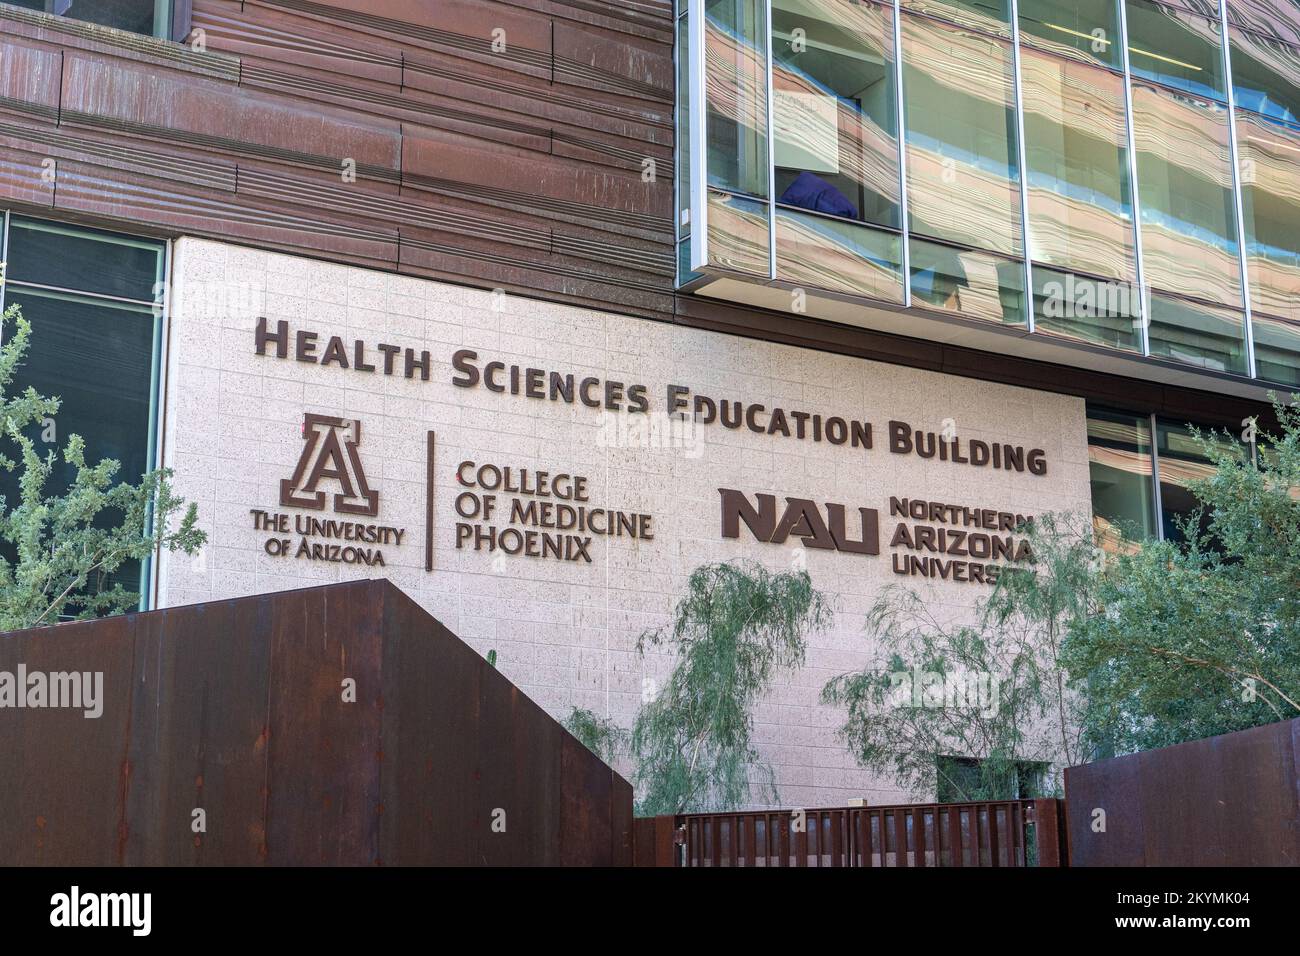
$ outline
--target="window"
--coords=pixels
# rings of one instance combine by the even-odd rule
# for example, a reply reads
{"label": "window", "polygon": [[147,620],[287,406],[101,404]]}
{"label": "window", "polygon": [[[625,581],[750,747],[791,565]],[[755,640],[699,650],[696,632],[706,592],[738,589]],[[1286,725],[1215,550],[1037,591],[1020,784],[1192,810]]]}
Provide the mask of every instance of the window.
{"label": "window", "polygon": [[[48,433],[42,428],[39,439],[61,449],[71,433],[83,437],[88,461],[112,459],[120,463],[117,479],[135,483],[153,466],[160,351],[161,309],[157,305],[165,261],[164,243],[11,216],[7,232],[7,263],[2,305],[18,304],[33,328],[28,353],[13,383],[18,388],[32,387],[45,396],[59,397],[62,405]],[[147,569],[124,565],[113,579],[127,589],[144,593]],[[12,474],[0,476],[6,497],[16,494]],[[75,473],[65,464],[54,480],[69,482]]]}
{"label": "window", "polygon": [[772,19],[774,192],[776,196],[776,276],[785,281],[898,302],[902,301],[900,208],[901,183],[897,130],[893,10],[880,4],[847,0],[772,0]]}
{"label": "window", "polygon": [[[1199,511],[1199,503],[1189,486],[1194,481],[1211,477],[1215,469],[1190,427],[1158,419],[1156,425],[1157,453],[1162,529],[1163,538],[1177,542],[1185,540],[1182,525]],[[1208,516],[1203,516],[1198,529],[1203,533],[1209,524]],[[1215,445],[1224,450],[1232,449],[1216,438]],[[1213,429],[1201,429],[1203,436],[1209,438]]]}
{"label": "window", "polygon": [[173,0],[5,0],[19,7],[67,17],[86,22],[165,39],[172,39]]}
{"label": "window", "polygon": [[1094,532],[1099,546],[1111,552],[1119,551],[1125,543],[1155,536],[1155,506],[1150,417],[1089,408],[1087,425]]}
{"label": "window", "polygon": [[994,323],[1033,334],[1012,350],[1044,355],[1038,344],[1052,337],[1293,389],[1300,381],[1300,0],[1178,0],[689,0],[678,0],[678,271],[680,288],[765,308],[784,307],[783,288],[809,293],[799,308],[818,318],[859,324],[845,304],[910,306],[918,318],[915,334],[950,340],[936,313]]}
{"label": "window", "polygon": [[1127,0],[1127,14],[1130,63],[1133,74],[1198,96],[1222,101],[1226,98],[1219,22],[1177,7],[1146,0]]}
{"label": "window", "polygon": [[1038,327],[1045,331],[1130,350],[1141,350],[1141,314],[1137,278],[1123,77],[1103,68],[1026,48],[1021,56],[1028,190],[1029,229]]}
{"label": "window", "polygon": [[1122,50],[1118,41],[1119,33],[1116,0],[1021,0],[1018,4],[1022,42],[1027,46],[1070,59],[1096,63],[1115,69],[1122,69]]}
{"label": "window", "polygon": [[[1087,420],[1094,532],[1099,546],[1113,553],[1130,547],[1138,540],[1154,537],[1181,542],[1186,538],[1180,525],[1200,509],[1190,486],[1194,481],[1211,476],[1215,470],[1189,425],[1155,417],[1089,406]],[[1201,427],[1201,433],[1226,451],[1249,448],[1225,440],[1222,429]],[[1209,521],[1201,521],[1201,531],[1206,530]]]}
{"label": "window", "polygon": [[936,756],[937,774],[936,803],[956,803],[1003,799],[1033,799],[1043,795],[1045,778],[1049,767],[1048,763],[1035,761],[1019,761],[1010,766],[1008,776],[1005,780],[987,779],[984,761],[976,758],[948,756]]}

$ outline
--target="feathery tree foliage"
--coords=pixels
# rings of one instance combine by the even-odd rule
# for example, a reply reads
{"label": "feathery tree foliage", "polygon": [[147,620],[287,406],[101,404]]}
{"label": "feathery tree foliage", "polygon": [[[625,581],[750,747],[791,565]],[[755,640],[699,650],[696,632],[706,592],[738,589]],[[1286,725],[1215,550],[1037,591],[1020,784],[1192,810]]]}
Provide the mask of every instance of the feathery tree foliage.
{"label": "feathery tree foliage", "polygon": [[1202,509],[1182,523],[1184,541],[1151,541],[1107,561],[1095,594],[1102,612],[1077,618],[1064,645],[1064,660],[1072,675],[1087,680],[1089,699],[1086,721],[1091,740],[1122,753],[1154,748],[1300,716],[1300,398],[1287,405],[1273,398],[1280,434],[1262,439],[1254,461],[1249,447],[1221,434],[1193,432],[1215,471],[1189,485]]}
{"label": "feathery tree foliage", "polygon": [[618,755],[626,749],[628,736],[628,732],[622,728],[611,718],[602,718],[589,709],[574,708],[566,719],[562,721],[562,725],[591,751],[607,763],[612,763]]}
{"label": "feathery tree foliage", "polygon": [[678,604],[670,626],[642,633],[637,648],[670,647],[678,658],[665,687],[639,711],[630,739],[641,815],[672,814],[741,807],[750,802],[752,776],[765,802],[778,803],[772,768],[762,764],[752,742],[753,708],[779,670],[799,666],[805,658],[806,634],[826,627],[832,615],[825,597],[813,589],[807,571],[772,573],[755,564],[716,563],[697,568],[688,578],[686,595]]}
{"label": "feathery tree foliage", "polygon": [[[57,623],[61,619],[85,619],[123,612],[138,606],[140,596],[109,580],[127,561],[146,559],[159,548],[194,553],[205,541],[205,533],[196,527],[196,507],[191,503],[175,530],[170,530],[171,518],[186,505],[172,493],[169,469],[150,472],[137,485],[113,481],[120,464],[112,459],[88,464],[82,437],[70,435],[60,455],[51,449],[42,456],[31,433],[58,414],[59,399],[41,396],[30,387],[16,394],[11,386],[31,339],[31,325],[14,305],[0,316],[0,330],[12,323],[13,333],[0,348],[0,448],[0,468],[17,478],[17,500],[0,499],[0,631]],[[61,460],[75,472],[70,484],[58,494],[48,488]]]}
{"label": "feathery tree foliage", "polygon": [[[1060,666],[1061,645],[1073,616],[1088,613],[1092,600],[1089,576],[1095,550],[1082,520],[1048,515],[1024,530],[1035,557],[1036,572],[1004,572],[992,594],[978,605],[972,622],[962,623],[941,618],[921,594],[901,586],[886,587],[867,616],[866,630],[877,655],[862,671],[838,676],[823,688],[823,702],[847,709],[840,735],[861,766],[892,778],[898,786],[922,797],[942,792],[962,801],[1017,798],[1028,765],[1061,767],[1079,761],[1084,754],[1079,723],[1081,700]],[[978,759],[974,765],[944,761],[943,757]],[[1056,778],[1048,789],[1060,789]]]}

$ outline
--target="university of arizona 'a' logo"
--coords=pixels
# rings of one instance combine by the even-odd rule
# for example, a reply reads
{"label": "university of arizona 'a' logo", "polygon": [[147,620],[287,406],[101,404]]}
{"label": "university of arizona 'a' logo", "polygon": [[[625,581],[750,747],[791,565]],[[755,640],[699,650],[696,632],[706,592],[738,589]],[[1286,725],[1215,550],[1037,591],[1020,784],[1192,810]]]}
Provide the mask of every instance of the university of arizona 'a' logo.
{"label": "university of arizona 'a' logo", "polygon": [[357,451],[360,440],[361,422],[357,421],[306,413],[303,425],[304,447],[292,477],[281,481],[280,505],[324,511],[326,504],[326,491],[317,489],[323,478],[338,483],[333,498],[333,511],[374,517],[378,512],[378,492],[369,488]]}

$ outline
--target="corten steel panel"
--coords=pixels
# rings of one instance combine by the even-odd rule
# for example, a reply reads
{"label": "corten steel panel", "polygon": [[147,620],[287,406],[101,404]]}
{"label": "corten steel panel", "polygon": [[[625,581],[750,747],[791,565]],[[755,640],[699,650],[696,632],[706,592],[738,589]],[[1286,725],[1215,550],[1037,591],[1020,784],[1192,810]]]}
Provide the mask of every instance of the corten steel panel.
{"label": "corten steel panel", "polygon": [[[136,645],[136,685],[155,689],[153,693],[135,695],[130,760],[134,770],[128,810],[130,832],[125,863],[133,865],[202,864],[208,857],[249,866],[264,862],[267,848],[263,825],[266,788],[271,601],[258,599],[215,602],[178,612],[166,611],[138,618]],[[193,834],[193,812],[198,807],[207,813],[207,833]],[[187,746],[159,748],[158,741],[187,741]],[[168,617],[180,612],[188,619],[169,627]]]}
{"label": "corten steel panel", "polygon": [[[1300,865],[1300,779],[1296,760],[1299,719],[1067,769],[1065,776],[1070,865],[1222,866]],[[1105,810],[1106,832],[1096,832],[1092,826],[1095,809]]]}
{"label": "corten steel panel", "polygon": [[[581,862],[580,855],[593,854],[596,865],[614,865],[612,816],[613,774],[606,772],[598,761],[593,763],[585,746],[566,733],[561,740],[561,773],[564,784],[561,791],[560,812],[560,865],[575,865]],[[592,812],[588,804],[602,809]],[[630,800],[631,794],[629,790],[626,795]]]}
{"label": "corten steel panel", "polygon": [[[88,719],[81,709],[0,709],[0,863],[12,865],[112,865],[120,862],[129,833],[126,798],[133,783],[133,770],[128,759],[133,687],[134,628],[131,619],[117,618],[96,624],[68,624],[57,629],[0,636],[0,669],[16,676],[21,663],[29,673],[73,672],[103,673],[102,716]],[[43,633],[45,640],[32,640],[33,633]]]}
{"label": "corten steel panel", "polygon": [[[476,654],[385,580],[377,580],[251,597],[0,636],[0,668],[14,673],[20,661],[34,671],[101,670],[105,681],[105,711],[97,721],[70,710],[0,709],[0,762],[15,771],[0,778],[0,863],[83,865],[522,864],[631,865],[631,791],[629,786]],[[505,832],[493,832],[493,810],[505,809]],[[356,702],[344,701],[343,680],[355,680]],[[196,808],[206,813],[204,832],[192,830]]]}

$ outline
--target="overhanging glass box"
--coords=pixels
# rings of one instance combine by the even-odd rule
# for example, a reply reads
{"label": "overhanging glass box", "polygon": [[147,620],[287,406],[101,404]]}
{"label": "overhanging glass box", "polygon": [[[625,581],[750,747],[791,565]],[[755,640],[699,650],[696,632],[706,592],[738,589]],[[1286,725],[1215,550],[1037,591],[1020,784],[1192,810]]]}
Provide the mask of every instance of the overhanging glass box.
{"label": "overhanging glass box", "polygon": [[[965,330],[995,330],[1041,347],[1080,346],[1095,355],[1128,356],[1173,370],[1286,386],[1300,385],[1300,101],[1300,8],[1277,0],[1074,0],[679,0],[677,28],[678,99],[677,232],[680,289],[732,301],[960,342]],[[883,325],[862,316],[893,317]]]}

